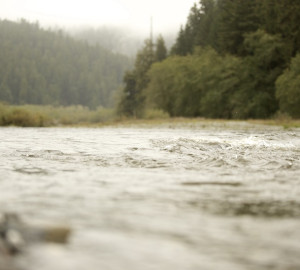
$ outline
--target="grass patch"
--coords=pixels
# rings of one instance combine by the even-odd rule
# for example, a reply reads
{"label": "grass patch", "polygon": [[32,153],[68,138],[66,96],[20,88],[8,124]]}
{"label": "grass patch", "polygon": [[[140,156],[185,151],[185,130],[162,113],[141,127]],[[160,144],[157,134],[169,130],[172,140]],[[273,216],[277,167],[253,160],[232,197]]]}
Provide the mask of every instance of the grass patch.
{"label": "grass patch", "polygon": [[300,128],[300,119],[294,119],[289,115],[285,113],[283,113],[279,111],[279,112],[276,113],[274,117],[270,119],[260,120],[249,120],[252,122],[258,124],[263,124],[267,125],[280,126],[286,129],[293,128]]}
{"label": "grass patch", "polygon": [[47,125],[47,117],[43,114],[24,109],[23,107],[8,106],[1,104],[0,105],[0,125],[3,126],[11,126],[32,127],[42,127]]}
{"label": "grass patch", "polygon": [[115,120],[115,113],[113,109],[108,109],[100,107],[95,110],[91,110],[87,107],[79,106],[58,107],[47,105],[48,106],[30,105],[19,105],[21,106],[2,104],[0,102],[0,126],[5,126],[37,127],[60,126],[85,125],[99,124]]}

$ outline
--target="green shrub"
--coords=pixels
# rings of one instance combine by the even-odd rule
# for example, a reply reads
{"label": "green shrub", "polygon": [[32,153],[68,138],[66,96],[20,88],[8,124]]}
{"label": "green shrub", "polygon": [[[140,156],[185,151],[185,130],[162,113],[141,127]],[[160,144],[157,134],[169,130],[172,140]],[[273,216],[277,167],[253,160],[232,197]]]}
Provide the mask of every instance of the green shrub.
{"label": "green shrub", "polygon": [[294,58],[292,59],[290,68],[285,70],[283,74],[277,79],[276,84],[276,98],[278,99],[281,111],[287,113],[291,116],[295,118],[300,118],[300,53]]}
{"label": "green shrub", "polygon": [[184,56],[173,56],[162,62],[154,64],[149,71],[149,75],[150,81],[146,92],[148,101],[152,107],[161,109],[166,112],[171,116],[177,116],[192,117],[201,116],[213,118],[231,118],[230,98],[232,94],[237,88],[239,67],[240,63],[239,59],[233,56],[219,56],[216,51],[210,48],[196,48],[194,55]]}
{"label": "green shrub", "polygon": [[144,114],[144,118],[147,119],[151,120],[154,119],[165,119],[169,118],[169,114],[163,111],[164,110],[156,109],[147,109]]}
{"label": "green shrub", "polygon": [[2,116],[1,124],[5,126],[9,126],[10,125],[14,126],[29,127],[41,127],[45,125],[45,118],[40,114],[30,112],[24,109],[22,109],[16,108],[18,109],[14,109],[7,111]]}

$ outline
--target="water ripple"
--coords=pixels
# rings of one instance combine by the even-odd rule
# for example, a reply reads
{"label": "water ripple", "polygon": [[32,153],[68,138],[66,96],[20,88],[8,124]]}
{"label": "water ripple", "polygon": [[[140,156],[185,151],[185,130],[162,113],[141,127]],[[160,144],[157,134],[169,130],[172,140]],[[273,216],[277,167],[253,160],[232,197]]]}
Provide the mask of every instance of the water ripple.
{"label": "water ripple", "polygon": [[12,211],[21,214],[27,221],[59,223],[64,222],[70,224],[74,232],[67,247],[40,246],[31,248],[23,257],[23,269],[37,270],[96,269],[156,269],[173,270],[218,269],[231,270],[300,269],[300,259],[298,255],[300,248],[300,187],[300,129],[288,131],[266,126],[250,126],[245,122],[238,129],[235,122],[232,127],[221,124],[211,126],[140,128],[108,128],[90,129],[84,128],[0,129],[0,212]]}

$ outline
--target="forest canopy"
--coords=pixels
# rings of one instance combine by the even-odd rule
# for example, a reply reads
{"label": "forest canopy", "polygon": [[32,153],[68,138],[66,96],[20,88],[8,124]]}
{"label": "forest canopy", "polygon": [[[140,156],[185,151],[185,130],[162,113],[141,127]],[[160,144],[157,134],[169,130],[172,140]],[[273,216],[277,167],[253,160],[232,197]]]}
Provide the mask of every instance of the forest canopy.
{"label": "forest canopy", "polygon": [[131,61],[125,56],[111,52],[98,45],[90,46],[87,42],[74,40],[62,31],[54,31],[42,29],[37,23],[33,24],[23,20],[19,22],[13,22],[6,20],[0,20],[0,100],[12,104],[42,104],[61,105],[65,106],[78,104],[92,108],[100,106],[107,107],[113,107],[114,95],[122,85],[122,80],[124,72],[131,67]]}
{"label": "forest canopy", "polygon": [[[154,108],[163,110],[173,116],[185,116],[235,119],[258,118],[269,118],[279,112],[288,114],[294,117],[300,117],[300,67],[299,57],[300,43],[300,1],[288,0],[199,0],[191,9],[185,25],[180,28],[176,41],[166,59],[162,61],[151,60],[147,67],[147,72],[139,73],[139,66],[136,62],[134,70],[125,79],[124,95],[119,104],[119,112],[128,116],[142,116],[145,108]],[[137,56],[137,61],[144,59],[146,63],[149,58],[149,45],[146,44]],[[152,46],[152,54],[155,54],[155,46]],[[143,79],[144,84],[136,84]],[[127,100],[127,108],[123,106]]]}

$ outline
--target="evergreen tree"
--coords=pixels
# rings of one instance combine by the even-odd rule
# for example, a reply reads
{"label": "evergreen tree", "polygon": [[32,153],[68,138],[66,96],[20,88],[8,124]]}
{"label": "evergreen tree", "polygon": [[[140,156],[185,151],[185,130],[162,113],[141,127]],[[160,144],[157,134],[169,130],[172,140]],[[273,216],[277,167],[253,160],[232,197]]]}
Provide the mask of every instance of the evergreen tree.
{"label": "evergreen tree", "polygon": [[171,50],[171,54],[176,55],[180,55],[184,56],[192,53],[195,45],[197,34],[198,29],[200,21],[200,11],[196,3],[191,9],[185,27],[181,26],[180,30],[177,37],[176,41]]}
{"label": "evergreen tree", "polygon": [[202,25],[201,14],[201,7],[200,9],[196,3],[195,3],[193,7],[191,9],[189,15],[187,19],[186,28],[187,33],[186,34],[190,44],[191,48],[189,48],[189,52],[191,52],[193,51],[193,47],[198,44],[196,43],[199,30],[201,23]]}
{"label": "evergreen tree", "polygon": [[224,53],[228,53],[241,56],[245,56],[245,51],[243,46],[244,38],[245,34],[250,33],[256,31],[259,27],[259,16],[257,12],[257,0],[220,0],[218,2],[220,14],[220,20],[218,32],[218,39],[220,51]]}
{"label": "evergreen tree", "polygon": [[185,27],[181,27],[178,36],[174,45],[171,50],[171,54],[182,55],[192,54],[195,47],[198,46],[210,46],[216,48],[217,46],[216,34],[218,21],[218,16],[217,9],[216,0],[200,0],[199,5],[195,4],[191,9]]}
{"label": "evergreen tree", "polygon": [[199,14],[200,20],[198,24],[198,28],[196,30],[196,41],[194,42],[196,46],[203,46],[201,47],[210,46],[216,49],[217,45],[217,42],[216,33],[218,25],[218,15],[215,0],[200,0],[200,16]]}
{"label": "evergreen tree", "polygon": [[154,62],[154,56],[153,43],[151,39],[146,39],[143,47],[137,54],[133,71],[126,74],[124,78],[125,87],[124,88],[121,95],[121,98],[118,105],[118,111],[120,115],[124,115],[132,117],[142,117],[144,112],[145,106],[145,95],[144,91],[148,85],[149,79],[147,73],[151,66]]}
{"label": "evergreen tree", "polygon": [[158,38],[157,37],[156,46],[154,60],[156,62],[160,62],[167,58],[167,49],[165,45],[165,42],[162,36],[160,34]]}
{"label": "evergreen tree", "polygon": [[130,72],[126,72],[124,76],[124,82],[125,86],[122,92],[122,95],[119,102],[118,107],[118,113],[125,116],[130,117],[136,117],[137,115],[137,108],[139,107],[138,94],[136,86],[136,77],[134,71]]}
{"label": "evergreen tree", "polygon": [[183,26],[181,26],[177,36],[175,44],[172,46],[171,51],[171,55],[182,55],[182,56],[187,54],[188,52],[187,48],[186,50],[186,45],[187,41],[185,36],[185,32]]}
{"label": "evergreen tree", "polygon": [[147,74],[148,71],[151,66],[154,62],[154,52],[153,45],[154,47],[152,40],[148,39],[146,40],[145,41],[144,46],[141,51],[138,52],[135,63],[136,80],[137,84],[137,88],[141,91],[146,88],[147,85],[149,80]]}
{"label": "evergreen tree", "polygon": [[285,44],[285,52],[288,59],[295,56],[299,50],[300,46],[300,27],[299,29],[300,21],[300,2],[292,0],[263,0],[261,5],[260,14],[261,14],[262,26],[268,33],[273,34],[280,34]]}
{"label": "evergreen tree", "polygon": [[242,59],[242,64],[240,67],[240,83],[239,88],[236,93],[232,96],[232,104],[234,108],[234,114],[236,118],[266,118],[271,116],[278,110],[278,103],[275,97],[275,81],[282,72],[285,65],[284,53],[282,49],[283,45],[281,37],[272,35],[265,33],[262,29],[245,36],[244,46],[248,55]]}
{"label": "evergreen tree", "polygon": [[298,54],[292,59],[290,68],[286,69],[281,76],[277,79],[276,84],[276,96],[279,101],[280,107],[281,112],[287,113],[293,117],[300,118],[300,54]]}

